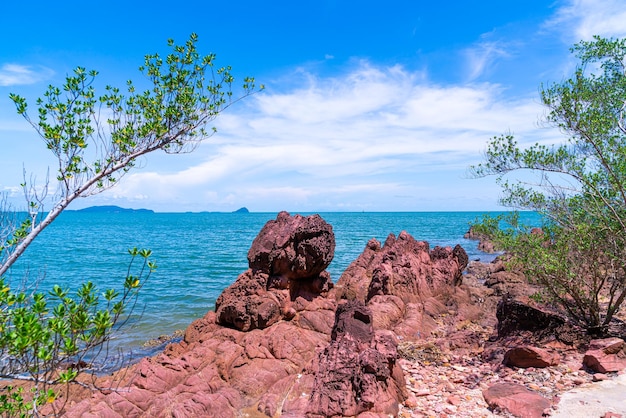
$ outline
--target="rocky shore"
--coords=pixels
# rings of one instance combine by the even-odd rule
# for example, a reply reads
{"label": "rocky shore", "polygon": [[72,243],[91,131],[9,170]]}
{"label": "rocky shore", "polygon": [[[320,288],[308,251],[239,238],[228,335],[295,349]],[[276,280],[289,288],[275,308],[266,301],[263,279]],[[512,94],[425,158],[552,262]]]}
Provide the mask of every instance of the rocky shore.
{"label": "rocky shore", "polygon": [[[373,239],[334,284],[326,270],[334,255],[335,242],[332,227],[319,216],[292,216],[284,211],[262,229],[248,252],[249,267],[218,298],[215,309],[188,326],[181,341],[168,345],[164,352],[95,382],[103,391],[74,390],[67,405],[66,416],[139,417],[396,417],[486,417],[497,416],[540,417],[557,411],[559,398],[566,390],[594,381],[609,379],[626,368],[626,354],[622,338],[592,340],[550,308],[538,305],[528,297],[536,291],[520,273],[507,271],[501,259],[489,264],[470,262],[462,247],[431,248],[406,233],[391,234],[383,244]],[[621,412],[607,407],[606,416],[618,417]]]}

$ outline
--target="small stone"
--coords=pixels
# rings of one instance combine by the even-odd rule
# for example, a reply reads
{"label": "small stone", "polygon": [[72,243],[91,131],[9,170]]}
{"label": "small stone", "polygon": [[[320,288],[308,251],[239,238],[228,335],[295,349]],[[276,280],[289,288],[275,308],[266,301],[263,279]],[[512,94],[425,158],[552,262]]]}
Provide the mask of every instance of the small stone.
{"label": "small stone", "polygon": [[421,397],[430,395],[430,391],[427,389],[417,389],[411,388],[411,389],[414,393],[416,397]]}
{"label": "small stone", "polygon": [[609,378],[606,374],[602,373],[595,373],[592,378],[592,381],[596,382],[603,381],[609,379]]}
{"label": "small stone", "polygon": [[418,406],[418,402],[416,397],[412,394],[410,394],[404,402],[404,405],[408,408],[414,409],[415,408]]}
{"label": "small stone", "polygon": [[456,406],[458,406],[461,402],[461,398],[457,395],[451,395],[445,400],[450,404]]}

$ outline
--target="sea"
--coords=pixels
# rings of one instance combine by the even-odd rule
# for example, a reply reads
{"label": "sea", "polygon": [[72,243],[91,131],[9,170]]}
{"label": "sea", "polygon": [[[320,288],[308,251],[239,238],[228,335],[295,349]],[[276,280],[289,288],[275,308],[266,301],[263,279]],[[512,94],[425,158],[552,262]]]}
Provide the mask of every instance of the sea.
{"label": "sea", "polygon": [[[13,284],[25,282],[29,286],[36,286],[38,291],[47,292],[55,283],[74,292],[83,282],[92,281],[100,291],[110,288],[121,289],[130,261],[128,249],[135,247],[153,250],[151,258],[158,266],[141,290],[137,306],[125,326],[117,331],[113,343],[118,350],[140,356],[152,354],[156,348],[145,348],[145,342],[186,328],[192,321],[205,315],[207,311],[214,310],[217,296],[248,268],[247,254],[252,242],[266,222],[276,218],[277,213],[167,213],[133,212],[109,213],[66,211],[38,236],[6,276]],[[333,227],[336,243],[334,258],[328,269],[334,282],[363,250],[370,239],[374,238],[383,243],[388,235],[406,231],[416,239],[427,241],[431,247],[462,245],[471,260],[489,261],[495,256],[478,251],[477,242],[462,238],[471,224],[482,216],[483,212],[353,212],[347,213],[330,212],[319,214]]]}

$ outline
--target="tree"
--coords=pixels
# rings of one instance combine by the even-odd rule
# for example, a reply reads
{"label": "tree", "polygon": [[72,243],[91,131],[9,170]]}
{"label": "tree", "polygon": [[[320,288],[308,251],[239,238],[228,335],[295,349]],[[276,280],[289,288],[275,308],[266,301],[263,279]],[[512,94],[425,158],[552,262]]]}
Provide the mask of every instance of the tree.
{"label": "tree", "polygon": [[38,121],[31,120],[25,98],[10,94],[19,112],[32,125],[58,160],[56,179],[58,187],[52,208],[44,214],[42,195],[24,182],[23,187],[28,200],[29,217],[0,238],[0,276],[4,275],[40,232],[45,228],[75,199],[99,193],[111,187],[125,174],[133,168],[138,157],[159,150],[169,153],[189,152],[216,131],[207,125],[232,104],[256,91],[253,77],[243,79],[241,96],[234,96],[232,89],[234,78],[229,67],[214,68],[215,55],[202,56],[196,51],[197,34],[192,34],[184,46],[174,45],[173,39],[167,42],[174,51],[164,59],[157,54],[147,55],[140,70],[152,84],[152,88],[138,93],[132,81],[127,81],[127,95],[121,94],[119,88],[106,86],[105,93],[97,98],[93,84],[98,72],[78,67],[61,88],[51,86],[37,102]]}
{"label": "tree", "polygon": [[[534,210],[545,216],[544,234],[528,235],[528,230],[513,222],[514,228],[494,232],[493,223],[486,223],[491,231],[532,279],[541,283],[550,297],[564,308],[572,318],[593,333],[604,333],[626,296],[626,41],[594,37],[593,41],[577,43],[572,49],[581,62],[570,79],[541,88],[541,98],[548,111],[545,122],[560,129],[567,136],[564,144],[549,146],[537,144],[521,150],[512,134],[495,137],[488,143],[485,162],[470,169],[476,177],[495,175],[504,192],[501,204],[517,209]],[[509,181],[508,177],[518,174],[515,180]],[[538,175],[531,178],[526,172]]]}
{"label": "tree", "polygon": [[[77,67],[61,87],[51,86],[37,102],[37,121],[30,118],[25,98],[10,94],[19,113],[33,126],[58,161],[52,207],[46,212],[44,206],[50,186],[49,180],[43,190],[27,180],[22,184],[27,202],[27,216],[20,218],[19,213],[9,209],[5,196],[0,196],[0,378],[28,380],[30,391],[11,385],[4,385],[0,391],[0,413],[6,416],[39,416],[42,406],[48,404],[55,414],[62,410],[55,407],[56,385],[85,384],[77,381],[78,374],[93,367],[93,357],[99,354],[115,330],[121,326],[136,303],[138,292],[156,266],[150,259],[150,250],[130,250],[132,259],[121,291],[109,289],[100,294],[92,282],[81,285],[73,298],[67,289],[55,286],[47,293],[12,288],[5,275],[34,239],[75,199],[99,193],[115,185],[123,175],[130,171],[139,157],[160,150],[170,153],[189,152],[215,132],[209,125],[220,113],[239,100],[257,91],[253,78],[244,78],[240,95],[233,94],[234,78],[229,67],[214,68],[215,55],[201,56],[196,49],[197,36],[193,33],[182,47],[169,40],[172,52],[163,59],[157,54],[146,56],[141,70],[152,84],[150,89],[138,93],[132,81],[127,82],[125,95],[117,87],[107,86],[103,95],[96,96],[94,84],[98,72]],[[133,261],[138,257],[142,260],[138,273],[133,272]]]}
{"label": "tree", "polygon": [[[25,392],[23,386],[5,385],[0,393],[0,413],[4,416],[39,416],[42,408],[47,405],[55,414],[63,410],[69,397],[57,401],[57,388],[75,383],[91,389],[98,389],[87,381],[76,381],[80,373],[97,371],[95,360],[102,352],[106,353],[106,346],[112,335],[114,328],[120,329],[135,307],[140,290],[156,268],[156,264],[149,260],[151,251],[134,249],[130,250],[131,259],[121,292],[114,289],[108,289],[100,295],[95,284],[86,281],[77,291],[75,297],[71,296],[69,290],[56,285],[46,294],[38,292],[30,293],[13,289],[4,279],[0,279],[0,379],[27,381],[29,390]],[[138,269],[133,265],[136,259],[141,260]]]}

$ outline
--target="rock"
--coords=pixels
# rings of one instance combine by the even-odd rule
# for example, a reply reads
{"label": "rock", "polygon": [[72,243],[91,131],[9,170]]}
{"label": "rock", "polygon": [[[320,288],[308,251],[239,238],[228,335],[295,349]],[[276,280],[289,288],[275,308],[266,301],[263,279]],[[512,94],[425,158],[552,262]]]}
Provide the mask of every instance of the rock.
{"label": "rock", "polygon": [[583,365],[594,371],[601,373],[616,372],[626,369],[626,353],[624,349],[625,344],[623,339],[618,338],[601,339],[592,340],[588,349],[583,358]]}
{"label": "rock", "polygon": [[317,215],[304,217],[300,215],[291,216],[286,212],[281,212],[274,221],[268,221],[253,242],[248,254],[249,269],[240,275],[234,283],[223,291],[217,300],[215,308],[218,323],[243,331],[266,328],[282,319],[290,320],[296,316],[297,311],[292,302],[300,298],[310,302],[317,297],[328,292],[333,286],[330,276],[324,269],[330,264],[334,255],[335,242],[332,227]]}
{"label": "rock", "polygon": [[378,295],[393,295],[402,299],[404,303],[420,303],[433,296],[449,290],[461,281],[463,271],[469,260],[463,248],[457,245],[454,249],[448,247],[436,247],[431,251],[427,242],[415,240],[410,234],[402,231],[397,239],[393,233],[388,236],[383,246],[375,240],[370,240],[364,251],[345,271],[337,283],[341,298],[354,299],[366,302]]}
{"label": "rock", "polygon": [[[84,395],[89,397],[71,406],[64,416],[217,416],[227,418],[241,416],[306,416],[311,418],[333,416],[377,417],[398,416],[400,405],[407,397],[404,375],[399,363],[397,333],[419,337],[436,328],[438,319],[453,325],[458,318],[453,312],[470,299],[461,273],[469,260],[461,246],[429,249],[428,243],[417,241],[404,231],[397,238],[391,234],[383,247],[375,239],[369,242],[364,252],[342,276],[341,285],[334,288],[330,276],[325,270],[334,255],[334,236],[331,227],[318,216],[304,217],[281,212],[275,221],[268,222],[254,241],[248,255],[249,267],[218,298],[215,310],[189,325],[182,341],[168,345],[163,353],[140,362],[111,376],[102,377],[95,384],[100,387],[121,389]],[[474,315],[471,310],[463,310],[465,319]],[[461,399],[450,398],[449,409]]]}
{"label": "rock", "polygon": [[398,406],[407,396],[403,373],[396,361],[398,356],[395,338],[392,333],[381,331],[375,332],[372,326],[372,313],[361,301],[348,301],[338,306],[330,343],[310,368],[315,377],[306,417],[355,416],[365,412],[397,416]]}
{"label": "rock", "polygon": [[427,336],[437,325],[435,318],[449,313],[450,307],[458,305],[456,298],[469,298],[469,296],[456,291],[462,281],[462,272],[468,262],[467,255],[461,246],[430,249],[427,242],[415,240],[411,235],[403,231],[397,238],[391,233],[382,247],[377,240],[370,240],[362,254],[347,268],[337,283],[334,290],[337,297],[349,300],[358,300],[367,304],[372,311],[374,328],[393,330],[397,335],[414,337]]}
{"label": "rock", "polygon": [[253,270],[258,270],[271,276],[279,276],[291,280],[315,277],[327,268],[334,256],[335,242],[334,234],[331,226],[318,215],[313,215],[304,217],[300,215],[291,216],[286,212],[280,212],[275,221],[268,221],[254,240],[248,254],[249,267]]}
{"label": "rock", "polygon": [[485,280],[484,285],[494,290],[496,295],[502,295],[517,296],[523,294],[524,283],[526,285],[526,280],[523,274],[509,271],[502,271],[498,272],[495,272],[489,275],[489,277]]}
{"label": "rock", "polygon": [[464,235],[464,239],[476,240],[480,241],[479,242],[477,249],[486,253],[493,253],[499,250],[498,249],[497,246],[484,234],[476,232],[474,226],[471,226],[469,230]]}
{"label": "rock", "polygon": [[496,316],[498,320],[497,330],[499,339],[518,331],[528,331],[540,333],[552,333],[559,328],[564,326],[566,322],[565,318],[557,314],[533,307],[518,300],[505,297],[497,304]]}
{"label": "rock", "polygon": [[271,325],[281,319],[283,312],[283,306],[288,302],[288,292],[272,291],[267,290],[269,278],[267,274],[249,269],[238,277],[234,284],[225,289],[217,299],[215,306],[218,324],[230,326],[241,331],[249,331],[257,328],[262,329]]}
{"label": "rock", "polygon": [[498,383],[489,387],[483,391],[483,396],[490,408],[498,408],[508,412],[516,417],[523,418],[541,418],[546,410],[550,408],[551,405],[549,401],[538,394],[527,389],[522,385],[511,383]]}
{"label": "rock", "polygon": [[510,349],[505,353],[503,363],[508,366],[514,367],[527,368],[531,367],[538,368],[543,368],[558,365],[560,361],[559,355],[555,353],[551,353],[545,350],[536,347],[528,346],[523,346]]}

